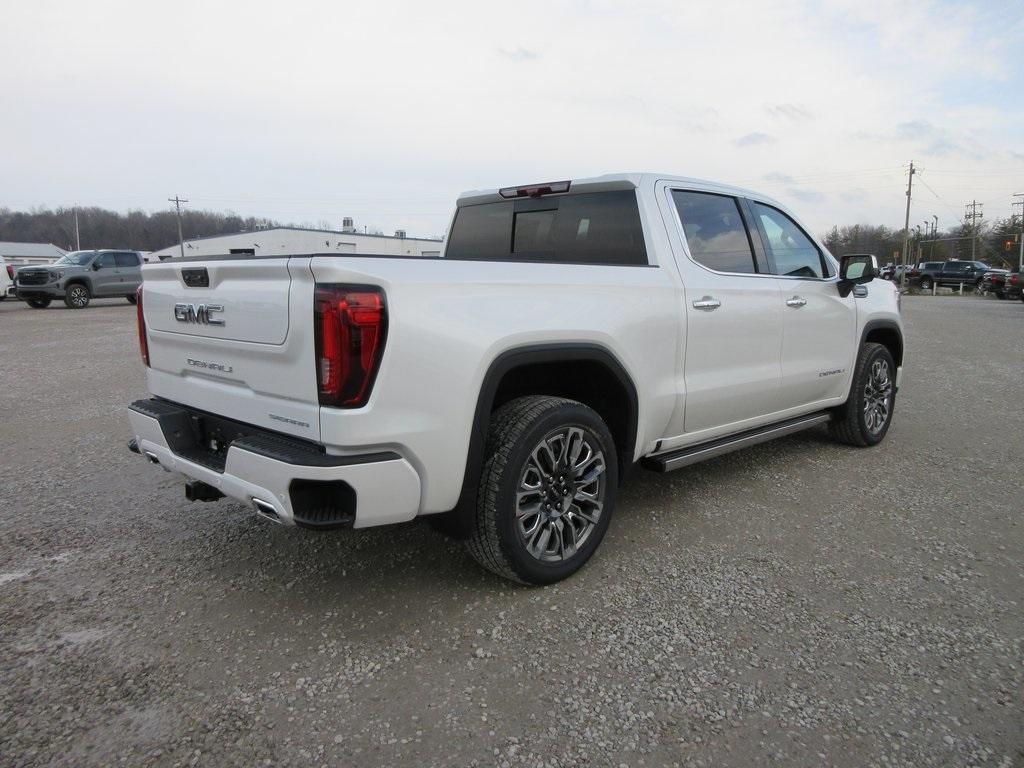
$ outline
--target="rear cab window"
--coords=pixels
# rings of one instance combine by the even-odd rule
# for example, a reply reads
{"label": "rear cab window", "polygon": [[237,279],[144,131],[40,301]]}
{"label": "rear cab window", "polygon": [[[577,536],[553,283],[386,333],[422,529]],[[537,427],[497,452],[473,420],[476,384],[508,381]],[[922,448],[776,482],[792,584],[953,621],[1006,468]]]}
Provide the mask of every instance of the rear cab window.
{"label": "rear cab window", "polygon": [[635,189],[599,192],[553,195],[460,206],[453,222],[445,256],[454,260],[521,261],[557,263],[645,266],[649,264]]}
{"label": "rear cab window", "polygon": [[758,272],[751,240],[743,219],[738,200],[725,195],[685,190],[672,190],[672,197],[683,227],[691,257],[697,263],[717,272],[749,274]]}

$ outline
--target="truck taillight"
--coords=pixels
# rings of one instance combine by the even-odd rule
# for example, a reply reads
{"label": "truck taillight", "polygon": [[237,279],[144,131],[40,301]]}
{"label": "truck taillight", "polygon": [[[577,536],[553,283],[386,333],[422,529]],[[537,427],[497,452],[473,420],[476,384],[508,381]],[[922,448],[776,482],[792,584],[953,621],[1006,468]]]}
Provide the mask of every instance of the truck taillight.
{"label": "truck taillight", "polygon": [[136,300],[137,326],[141,357],[146,367],[150,366],[146,329],[143,311],[143,287],[141,284],[136,291]]}
{"label": "truck taillight", "polygon": [[15,277],[14,268],[12,265],[6,265],[6,269],[9,277],[13,281]]}
{"label": "truck taillight", "polygon": [[314,299],[314,316],[316,371],[320,404],[326,406],[355,408],[364,406],[369,397],[384,348],[387,325],[387,313],[383,294],[380,289],[368,286],[317,285]]}

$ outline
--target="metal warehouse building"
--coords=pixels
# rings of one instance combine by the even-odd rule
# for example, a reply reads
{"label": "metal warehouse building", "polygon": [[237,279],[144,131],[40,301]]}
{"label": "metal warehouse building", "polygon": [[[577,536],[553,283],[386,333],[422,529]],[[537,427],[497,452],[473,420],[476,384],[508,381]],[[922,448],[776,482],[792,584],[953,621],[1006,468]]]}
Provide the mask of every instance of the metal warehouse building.
{"label": "metal warehouse building", "polygon": [[0,254],[8,264],[16,266],[34,264],[48,264],[65,255],[64,250],[50,243],[34,243],[8,242],[0,242]]}
{"label": "metal warehouse building", "polygon": [[291,255],[321,253],[368,254],[399,256],[435,257],[441,254],[443,240],[407,237],[401,229],[392,236],[356,232],[347,219],[342,231],[309,229],[290,227],[278,227],[226,235],[219,235],[186,240],[181,248],[178,244],[150,253],[146,261],[153,261],[180,257],[183,249],[185,257],[232,254],[273,255]]}

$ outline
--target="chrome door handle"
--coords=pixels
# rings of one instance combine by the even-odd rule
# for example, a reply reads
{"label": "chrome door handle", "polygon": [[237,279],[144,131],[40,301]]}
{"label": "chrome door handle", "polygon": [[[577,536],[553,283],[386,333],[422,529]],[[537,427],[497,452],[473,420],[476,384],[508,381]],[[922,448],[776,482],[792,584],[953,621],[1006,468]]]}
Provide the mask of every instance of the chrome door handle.
{"label": "chrome door handle", "polygon": [[797,308],[801,307],[806,305],[806,300],[798,296],[794,296],[786,301],[787,306]]}
{"label": "chrome door handle", "polygon": [[721,302],[710,296],[705,296],[700,299],[692,302],[693,308],[706,311],[712,311],[721,306]]}

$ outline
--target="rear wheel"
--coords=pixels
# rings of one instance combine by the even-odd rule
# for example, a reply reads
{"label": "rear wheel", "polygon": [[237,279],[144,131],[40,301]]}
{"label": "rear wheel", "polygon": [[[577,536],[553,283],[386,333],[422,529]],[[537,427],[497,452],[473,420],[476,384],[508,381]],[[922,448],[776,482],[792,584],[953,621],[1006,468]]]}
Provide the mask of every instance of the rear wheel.
{"label": "rear wheel", "polygon": [[136,295],[132,294],[132,295],[125,296],[129,304],[134,305],[135,305],[137,300]]}
{"label": "rear wheel", "polygon": [[88,306],[91,296],[89,289],[86,285],[79,283],[75,283],[67,287],[66,293],[64,299],[66,306],[72,309],[83,309]]}
{"label": "rear wheel", "polygon": [[30,298],[25,300],[31,308],[40,309],[47,308],[50,304],[52,299],[46,298]]}
{"label": "rear wheel", "polygon": [[470,553],[481,565],[508,579],[531,585],[549,584],[568,577],[586,563],[601,542],[613,512],[617,483],[617,462],[615,446],[608,429],[596,412],[577,401],[545,396],[527,396],[509,402],[493,413],[486,444],[487,453],[478,491],[476,512],[467,544]]}
{"label": "rear wheel", "polygon": [[830,426],[833,436],[839,441],[853,446],[864,447],[876,445],[884,438],[891,422],[895,401],[895,377],[896,367],[891,354],[885,346],[875,343],[865,343],[860,350],[855,368],[850,394],[847,402],[835,412],[833,421]]}

